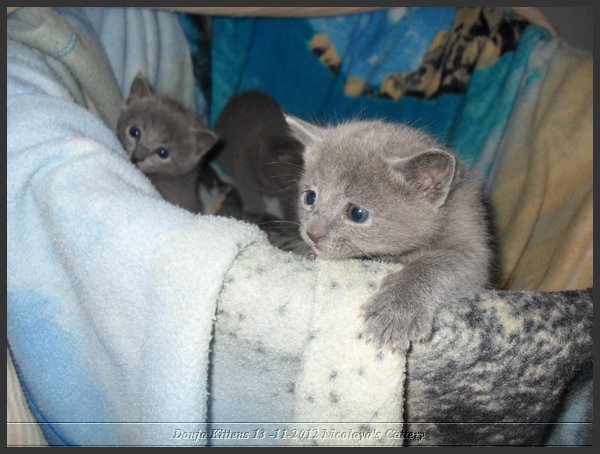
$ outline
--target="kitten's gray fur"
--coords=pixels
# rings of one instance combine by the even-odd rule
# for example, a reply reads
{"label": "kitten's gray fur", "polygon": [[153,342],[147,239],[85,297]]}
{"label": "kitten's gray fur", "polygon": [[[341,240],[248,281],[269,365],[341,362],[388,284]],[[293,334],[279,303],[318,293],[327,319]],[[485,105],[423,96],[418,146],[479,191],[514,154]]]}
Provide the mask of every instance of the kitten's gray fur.
{"label": "kitten's gray fur", "polygon": [[[378,344],[401,350],[407,349],[410,341],[426,339],[430,335],[433,318],[438,307],[446,302],[475,293],[487,285],[489,277],[490,251],[485,215],[478,184],[453,153],[426,134],[410,127],[378,121],[353,121],[333,127],[319,127],[288,115],[287,121],[295,137],[304,144],[304,172],[299,184],[299,206],[300,234],[319,257],[331,259],[366,258],[404,263],[405,267],[399,272],[391,274],[385,279],[377,295],[363,306],[366,334]],[[353,222],[348,215],[349,203],[368,210],[370,216],[362,223]],[[306,191],[313,191],[317,194],[313,205],[307,204]]]}
{"label": "kitten's gray fur", "polygon": [[[293,250],[299,243],[297,225],[297,183],[302,171],[302,159],[301,144],[290,134],[283,112],[277,103],[266,94],[256,91],[250,91],[235,96],[227,103],[219,117],[214,129],[221,139],[217,152],[217,160],[233,180],[242,200],[243,210],[242,219],[257,224],[268,233],[271,242],[282,249]],[[276,204],[279,212],[269,212],[266,200]]]}
{"label": "kitten's gray fur", "polygon": [[[132,162],[148,176],[165,200],[195,213],[199,213],[202,209],[198,194],[198,185],[199,165],[202,158],[217,141],[217,135],[203,126],[195,116],[178,102],[164,96],[157,95],[143,75],[138,73],[131,85],[130,92],[124,103],[117,125],[117,136],[127,151]],[[162,147],[168,151],[168,157],[164,159],[157,154],[157,150]],[[132,128],[137,128],[140,133],[139,137],[133,137],[130,133]]]}

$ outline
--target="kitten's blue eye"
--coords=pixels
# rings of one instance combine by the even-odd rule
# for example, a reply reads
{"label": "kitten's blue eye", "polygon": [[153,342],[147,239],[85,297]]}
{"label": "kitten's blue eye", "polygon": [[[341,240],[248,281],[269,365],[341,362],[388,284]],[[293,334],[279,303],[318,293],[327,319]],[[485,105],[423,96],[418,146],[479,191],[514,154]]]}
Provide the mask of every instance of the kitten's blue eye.
{"label": "kitten's blue eye", "polygon": [[314,191],[310,190],[307,190],[305,194],[304,200],[307,205],[312,205],[315,203],[316,199],[316,194]]}
{"label": "kitten's blue eye", "polygon": [[129,129],[129,135],[132,137],[137,138],[141,136],[141,132],[138,128],[134,127],[133,127]]}
{"label": "kitten's blue eye", "polygon": [[169,158],[169,151],[166,149],[161,147],[156,150],[156,152],[161,159],[166,159],[168,156]]}
{"label": "kitten's blue eye", "polygon": [[350,219],[355,222],[360,223],[365,222],[369,215],[368,211],[354,204],[350,204],[348,207],[347,214]]}

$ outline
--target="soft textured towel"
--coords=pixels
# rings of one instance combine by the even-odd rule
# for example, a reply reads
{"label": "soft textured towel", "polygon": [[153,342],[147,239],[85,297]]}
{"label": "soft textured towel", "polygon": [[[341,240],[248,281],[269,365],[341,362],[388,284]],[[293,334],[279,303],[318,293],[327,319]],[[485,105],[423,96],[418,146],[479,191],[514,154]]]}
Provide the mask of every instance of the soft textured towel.
{"label": "soft textured towel", "polygon": [[[398,265],[356,261],[309,261],[256,242],[244,251],[236,260],[227,276],[219,304],[211,366],[211,428],[245,431],[264,431],[265,438],[252,437],[245,444],[358,445],[399,445],[403,440],[381,435],[391,428],[401,430],[404,377],[404,357],[366,343],[363,336],[359,305],[377,290],[380,280],[387,272],[398,269]],[[220,440],[222,444],[243,444],[238,440]]]}

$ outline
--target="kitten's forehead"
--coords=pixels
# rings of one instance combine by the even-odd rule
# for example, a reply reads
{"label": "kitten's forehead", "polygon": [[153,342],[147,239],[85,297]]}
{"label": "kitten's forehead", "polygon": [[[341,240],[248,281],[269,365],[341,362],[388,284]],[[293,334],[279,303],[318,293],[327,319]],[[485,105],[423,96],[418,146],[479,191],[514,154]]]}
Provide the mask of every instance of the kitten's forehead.
{"label": "kitten's forehead", "polygon": [[137,126],[146,128],[158,136],[167,135],[174,138],[175,137],[189,134],[195,121],[191,115],[181,111],[155,97],[148,97],[140,100],[123,113],[128,123],[136,123]]}
{"label": "kitten's forehead", "polygon": [[307,174],[317,177],[344,180],[351,182],[367,182],[385,177],[389,170],[389,158],[410,156],[433,146],[435,142],[428,136],[414,129],[400,125],[386,123],[379,121],[365,121],[363,122],[352,122],[325,129],[322,135],[322,140],[308,144],[305,155],[305,166]]}
{"label": "kitten's forehead", "polygon": [[304,190],[313,188],[332,197],[332,202],[338,199],[341,204],[348,199],[352,199],[356,202],[365,202],[365,198],[369,198],[383,192],[390,192],[392,181],[389,167],[380,156],[374,155],[365,159],[366,154],[361,154],[362,159],[357,159],[354,153],[345,151],[341,149],[330,150],[323,148],[320,153],[321,159],[309,159],[305,164],[305,171],[301,180]]}

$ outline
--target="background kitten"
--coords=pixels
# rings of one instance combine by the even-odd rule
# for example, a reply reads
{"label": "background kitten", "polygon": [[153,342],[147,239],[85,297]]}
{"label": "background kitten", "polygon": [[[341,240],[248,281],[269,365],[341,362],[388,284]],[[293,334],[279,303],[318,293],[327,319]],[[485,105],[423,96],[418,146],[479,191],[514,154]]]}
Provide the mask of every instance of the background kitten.
{"label": "background kitten", "polygon": [[150,84],[139,72],[132,83],[129,94],[124,103],[117,125],[117,136],[127,151],[132,162],[148,176],[165,200],[195,213],[200,212],[201,208],[197,190],[200,160],[217,141],[217,135],[203,126],[194,115],[179,103],[166,97],[155,94]]}
{"label": "background kitten", "polygon": [[271,242],[282,249],[293,250],[299,245],[306,247],[298,236],[297,207],[297,182],[302,172],[302,160],[301,145],[290,133],[283,113],[277,103],[263,92],[251,91],[233,97],[224,108],[217,121],[214,129],[220,138],[216,159],[232,180],[242,200],[243,211],[241,215],[242,219],[256,224],[268,233]]}
{"label": "background kitten", "polygon": [[322,128],[291,117],[286,117],[292,132],[304,145],[304,172],[300,180],[299,220],[301,236],[319,257],[332,259],[367,258],[404,263],[403,271],[388,275],[377,295],[363,306],[366,333],[380,345],[385,344],[395,349],[406,349],[410,341],[423,339],[429,336],[435,310],[441,304],[476,292],[488,283],[490,254],[485,216],[478,186],[463,164],[452,153],[426,134],[406,126],[375,121],[355,121],[328,128]]}

